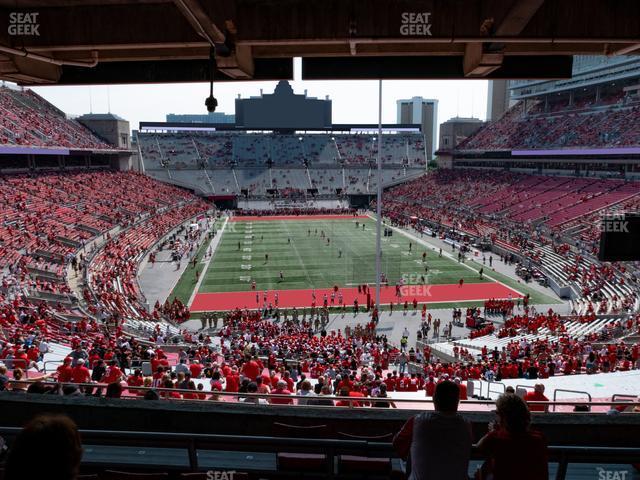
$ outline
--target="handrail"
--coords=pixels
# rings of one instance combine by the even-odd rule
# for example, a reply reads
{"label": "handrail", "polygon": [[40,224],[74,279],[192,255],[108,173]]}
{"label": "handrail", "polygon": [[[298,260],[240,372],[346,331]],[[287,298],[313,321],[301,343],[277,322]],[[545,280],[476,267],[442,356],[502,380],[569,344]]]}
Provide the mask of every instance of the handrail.
{"label": "handrail", "polygon": [[[579,402],[574,402],[574,404],[585,405],[590,405],[592,400],[592,395],[585,391],[581,391],[562,389],[556,389],[555,388],[553,397],[554,399],[554,404],[555,402],[557,397],[557,393],[559,392],[568,393],[585,394],[587,397],[589,401],[586,403],[582,402],[578,403]],[[553,406],[555,412],[555,403]]]}
{"label": "handrail", "polygon": [[625,394],[614,394],[611,399],[612,401],[616,401],[617,398],[627,398],[632,399],[632,401],[637,399],[638,397],[637,395]]}
{"label": "handrail", "polygon": [[[504,383],[500,382],[492,381],[488,381],[487,384],[487,398],[490,398],[492,392],[493,393],[504,394],[506,390],[506,387]],[[497,390],[491,390],[491,385],[493,384],[494,385],[498,385],[502,386],[502,392],[501,392]],[[482,389],[482,381],[480,384],[480,388]]]}
{"label": "handrail", "polygon": [[[127,395],[124,391],[133,391],[146,392],[150,390],[160,392],[199,394],[204,394],[208,397],[221,397],[242,398],[302,400],[306,403],[302,405],[288,404],[276,404],[280,406],[299,406],[319,408],[327,408],[326,406],[316,405],[307,405],[306,402],[321,399],[349,402],[350,407],[330,406],[328,408],[360,408],[353,407],[353,403],[371,403],[377,401],[387,401],[395,403],[422,404],[434,404],[433,399],[412,399],[369,397],[317,396],[312,397],[299,395],[246,393],[242,392],[211,391],[156,387],[143,387],[123,385],[123,393],[121,400],[129,398],[140,399],[141,395]],[[630,402],[603,401],[593,402],[590,397],[589,402],[574,401],[527,401],[527,405],[564,406],[586,405],[593,406],[640,406],[640,401]],[[70,385],[85,388],[104,388],[109,385],[105,383],[85,383],[42,381],[45,385],[54,386],[65,386]],[[460,400],[460,405],[486,405],[492,407],[496,404],[494,400]],[[202,402],[211,403],[211,399],[204,400],[171,398],[170,400],[181,402]],[[23,380],[17,381],[9,378],[8,384],[29,384],[38,382],[31,380]]]}
{"label": "handrail", "polygon": [[518,393],[518,389],[528,390],[529,389],[534,390],[535,387],[532,385],[517,384],[515,387],[515,391],[516,395]]}

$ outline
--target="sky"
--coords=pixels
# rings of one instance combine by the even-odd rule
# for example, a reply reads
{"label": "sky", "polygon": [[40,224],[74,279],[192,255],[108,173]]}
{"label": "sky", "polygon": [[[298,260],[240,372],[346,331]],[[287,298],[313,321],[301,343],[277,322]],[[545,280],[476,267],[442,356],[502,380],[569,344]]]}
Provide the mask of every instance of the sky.
{"label": "sky", "polygon": [[[163,84],[92,86],[57,86],[35,87],[35,91],[66,113],[75,116],[87,113],[114,113],[129,121],[132,129],[137,129],[140,121],[165,121],[168,113],[207,113],[203,101],[208,95],[208,83],[183,83],[179,84]],[[445,80],[425,81],[383,81],[382,123],[396,123],[396,100],[420,96],[430,99],[438,99],[438,125],[455,116],[485,119],[488,82],[484,80]],[[300,94],[307,90],[307,96],[324,99],[327,94],[332,101],[332,123],[378,123],[378,81],[301,81],[300,76],[300,60],[294,61],[294,80],[292,84],[295,93]],[[217,112],[234,114],[235,100],[239,93],[243,98],[260,95],[261,88],[266,93],[272,93],[277,82],[227,82],[214,85],[214,95],[219,101]]]}

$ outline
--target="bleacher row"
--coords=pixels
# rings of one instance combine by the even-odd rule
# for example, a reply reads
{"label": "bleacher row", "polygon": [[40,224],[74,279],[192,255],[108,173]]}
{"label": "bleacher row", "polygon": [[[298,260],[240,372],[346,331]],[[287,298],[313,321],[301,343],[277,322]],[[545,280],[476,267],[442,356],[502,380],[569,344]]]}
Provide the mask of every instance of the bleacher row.
{"label": "bleacher row", "polygon": [[[171,227],[207,209],[208,205],[186,192],[133,172],[94,171],[11,176],[0,180],[0,243],[2,278],[0,297],[0,341],[15,338],[20,339],[29,332],[37,332],[50,341],[68,345],[72,331],[86,315],[78,307],[78,302],[67,282],[67,270],[73,258],[81,273],[84,264],[78,260],[85,244],[99,237],[110,238],[109,231],[117,226],[125,229],[136,224],[115,239],[127,244],[126,256],[123,251],[118,261],[111,264],[92,263],[90,269],[94,274],[106,276],[121,263],[131,268],[125,272],[135,274],[135,263],[143,252],[154,243]],[[129,275],[115,276],[108,287],[116,301],[143,317],[137,299],[139,291]],[[89,340],[102,331],[98,325],[91,332],[83,331],[83,338]],[[35,316],[29,328],[24,324],[22,318],[25,314]],[[89,311],[96,313],[96,304],[89,303]],[[103,257],[105,250],[95,256],[99,263]],[[106,246],[119,245],[113,241]]]}
{"label": "bleacher row", "polygon": [[[561,285],[572,287],[578,299],[572,307],[578,315],[592,310],[598,313],[614,313],[638,308],[637,287],[629,283],[626,266],[609,267],[557,240],[552,241],[533,226],[539,224],[567,237],[581,224],[579,219],[590,213],[591,218],[584,221],[588,224],[594,222],[593,215],[640,205],[640,182],[628,182],[620,180],[588,179],[521,174],[503,171],[491,171],[468,169],[441,170],[385,191],[383,208],[386,216],[400,223],[407,223],[411,217],[423,219],[461,230],[475,236],[487,238],[497,246],[523,255],[543,267]],[[553,249],[563,249],[560,254]],[[589,254],[594,249],[586,249]]]}
{"label": "bleacher row", "polygon": [[[340,164],[348,166],[366,165],[376,160],[378,152],[376,137],[360,134],[315,134],[295,135],[219,133],[190,133],[139,133],[137,139],[141,155],[147,169],[158,169],[169,168],[173,170],[188,168],[217,168],[238,165],[244,167],[264,167],[270,164],[283,167],[301,167],[306,164],[313,166],[331,166],[336,167]],[[423,135],[418,133],[383,135],[382,161],[386,165],[424,166],[427,162]]]}
{"label": "bleacher row", "polygon": [[[147,174],[156,179],[188,188],[205,195],[240,195],[245,189],[249,196],[258,197],[268,195],[268,191],[277,189],[279,196],[286,197],[305,194],[308,189],[317,189],[318,194],[335,196],[338,190],[345,194],[360,194],[375,193],[377,188],[377,170],[371,167],[363,168],[292,168],[245,168],[233,167],[226,170],[221,169],[203,170],[146,170]],[[381,176],[383,185],[415,177],[424,171],[424,167],[413,168],[397,167],[384,167]]]}
{"label": "bleacher row", "polygon": [[188,219],[204,213],[210,208],[208,204],[195,198],[184,205],[168,209],[139,224],[133,226],[123,233],[107,242],[93,259],[89,267],[89,285],[97,295],[100,303],[108,313],[119,319],[148,319],[152,317],[140,303],[141,294],[136,280],[138,264],[151,247],[174,228]]}
{"label": "bleacher row", "polygon": [[113,146],[104,142],[77,121],[68,118],[60,111],[47,102],[31,90],[19,90],[2,86],[0,90],[0,145],[34,146],[41,147],[61,147],[79,149],[93,149],[116,150]]}
{"label": "bleacher row", "polygon": [[485,346],[490,352],[497,348],[499,352],[511,342],[519,342],[523,340],[530,342],[541,340],[557,341],[562,336],[579,339],[601,332],[609,325],[622,321],[622,318],[598,318],[590,322],[581,322],[577,320],[570,320],[564,323],[565,330],[560,334],[553,332],[546,326],[540,329],[535,333],[520,334],[512,337],[508,336],[500,338],[498,335],[494,334],[487,335],[470,339],[461,339],[454,342],[441,342],[430,344],[432,349],[446,354],[453,357],[454,353],[453,347],[456,345],[473,350],[478,354]]}
{"label": "bleacher row", "polygon": [[534,252],[542,266],[555,278],[559,280],[565,285],[574,286],[580,295],[579,299],[573,302],[573,309],[576,313],[581,314],[591,311],[598,313],[613,313],[622,311],[625,302],[632,301],[632,309],[637,310],[637,290],[632,286],[624,282],[624,277],[615,275],[613,269],[600,265],[597,261],[582,255],[577,255],[570,251],[560,254],[555,251],[551,245],[538,245],[534,248]]}
{"label": "bleacher row", "polygon": [[481,129],[457,146],[457,150],[508,150],[520,148],[533,149],[568,147],[623,147],[640,144],[640,108],[637,97],[619,95],[612,99],[596,101],[585,101],[577,105],[558,104],[544,112],[540,103],[528,102],[525,112],[525,103],[519,102],[507,111],[503,117]]}

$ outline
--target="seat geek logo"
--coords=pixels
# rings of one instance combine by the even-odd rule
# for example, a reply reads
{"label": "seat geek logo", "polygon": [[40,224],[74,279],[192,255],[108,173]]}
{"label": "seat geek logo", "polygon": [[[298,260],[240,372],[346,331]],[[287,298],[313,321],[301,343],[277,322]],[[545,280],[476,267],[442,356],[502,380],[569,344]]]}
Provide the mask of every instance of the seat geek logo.
{"label": "seat geek logo", "polygon": [[432,36],[431,27],[431,12],[403,12],[401,15],[401,19],[400,34],[403,36]]}
{"label": "seat geek logo", "polygon": [[601,216],[600,231],[604,233],[629,233],[628,222],[625,217],[625,213],[614,213]]}
{"label": "seat geek logo", "polygon": [[38,19],[39,13],[37,12],[28,13],[20,12],[10,12],[9,17],[8,34],[11,36],[40,36]]}

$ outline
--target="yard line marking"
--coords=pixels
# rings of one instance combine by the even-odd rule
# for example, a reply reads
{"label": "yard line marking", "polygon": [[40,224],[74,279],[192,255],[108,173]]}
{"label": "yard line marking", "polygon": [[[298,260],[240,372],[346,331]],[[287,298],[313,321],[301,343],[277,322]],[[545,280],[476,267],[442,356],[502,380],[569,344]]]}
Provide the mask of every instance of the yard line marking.
{"label": "yard line marking", "polygon": [[[303,263],[302,258],[295,244],[295,242],[292,243],[292,244],[294,252],[295,252],[301,266],[308,281],[310,286],[312,285],[311,278],[308,272],[304,262]],[[288,222],[283,222],[287,231],[287,235],[290,231],[288,226]]]}

